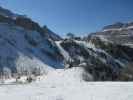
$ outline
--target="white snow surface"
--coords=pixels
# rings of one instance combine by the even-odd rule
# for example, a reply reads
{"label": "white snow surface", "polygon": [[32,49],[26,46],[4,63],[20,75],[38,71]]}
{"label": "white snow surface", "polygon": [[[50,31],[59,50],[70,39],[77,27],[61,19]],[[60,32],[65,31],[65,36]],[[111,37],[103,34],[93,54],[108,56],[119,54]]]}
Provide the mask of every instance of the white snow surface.
{"label": "white snow surface", "polygon": [[80,68],[74,68],[70,69],[60,69],[54,70],[50,72],[46,75],[41,77],[41,80],[39,80],[30,84],[8,85],[0,85],[0,99],[3,100],[133,100],[133,83],[131,82],[107,82],[86,82],[82,81],[81,76],[83,70]]}

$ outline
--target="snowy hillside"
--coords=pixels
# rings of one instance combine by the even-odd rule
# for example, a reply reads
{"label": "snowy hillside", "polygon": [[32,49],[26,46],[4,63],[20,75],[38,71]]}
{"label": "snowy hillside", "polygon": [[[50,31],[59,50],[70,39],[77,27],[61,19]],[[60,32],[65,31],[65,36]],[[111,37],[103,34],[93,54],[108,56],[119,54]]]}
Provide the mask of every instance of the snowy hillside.
{"label": "snowy hillside", "polygon": [[[32,68],[39,67],[43,67],[43,64],[48,64],[46,65],[52,66],[56,68],[57,67],[62,67],[61,62],[58,58],[62,57],[58,54],[58,49],[55,44],[51,43],[53,42],[51,41],[46,38],[41,37],[39,33],[35,31],[30,31],[23,28],[22,27],[14,26],[4,23],[0,23],[0,50],[1,48],[0,57],[0,61],[1,67],[3,66],[8,68],[11,69],[12,72],[19,70],[24,70],[28,68],[30,71]],[[54,49],[51,49],[52,48]],[[58,55],[60,56],[57,56]]]}
{"label": "snowy hillside", "polygon": [[34,71],[39,71],[40,75],[42,73],[44,73],[53,68],[63,68],[63,57],[60,53],[59,50],[54,41],[59,39],[60,40],[61,38],[46,27],[42,27],[37,23],[33,21],[29,18],[21,15],[15,14],[9,10],[0,7],[0,77],[6,76],[8,78],[17,74],[18,75],[32,74],[36,72]]}
{"label": "snowy hillside", "polygon": [[[86,41],[84,40],[74,40],[68,39],[58,42],[57,43],[57,44],[62,55],[64,56],[65,60],[66,68],[77,67],[83,67],[88,73],[92,75],[94,80],[98,81],[102,80],[107,81],[113,81],[124,80],[122,81],[132,80],[133,78],[132,66],[133,58],[133,49],[127,46],[126,46],[115,44],[105,39],[94,36],[92,37]],[[131,71],[128,71],[129,70]]]}

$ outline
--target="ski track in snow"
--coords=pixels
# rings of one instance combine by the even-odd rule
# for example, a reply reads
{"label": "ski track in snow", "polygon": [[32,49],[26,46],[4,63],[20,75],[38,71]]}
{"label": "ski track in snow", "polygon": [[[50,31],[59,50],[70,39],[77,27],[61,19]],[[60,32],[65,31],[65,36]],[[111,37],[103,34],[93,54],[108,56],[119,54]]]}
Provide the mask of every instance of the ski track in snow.
{"label": "ski track in snow", "polygon": [[107,82],[86,82],[82,81],[80,77],[81,75],[82,69],[77,68],[73,68],[68,70],[60,69],[54,70],[50,72],[45,76],[44,75],[42,79],[41,77],[41,81],[37,81],[30,84],[16,85],[4,85],[0,86],[0,99],[3,100],[133,100],[133,83],[131,82]]}
{"label": "ski track in snow", "polygon": [[67,60],[69,60],[71,58],[68,53],[68,52],[63,49],[60,44],[61,42],[62,41],[57,41],[55,42],[58,47],[59,48],[61,53],[65,58]]}

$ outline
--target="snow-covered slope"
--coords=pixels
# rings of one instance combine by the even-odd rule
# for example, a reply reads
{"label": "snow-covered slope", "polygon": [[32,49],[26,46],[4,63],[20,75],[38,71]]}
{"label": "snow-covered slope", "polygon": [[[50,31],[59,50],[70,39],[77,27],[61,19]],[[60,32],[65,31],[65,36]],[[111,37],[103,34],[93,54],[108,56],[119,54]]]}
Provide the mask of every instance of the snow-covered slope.
{"label": "snow-covered slope", "polygon": [[68,60],[72,58],[70,57],[68,52],[65,50],[64,49],[61,45],[61,41],[56,41],[56,45],[57,45],[60,51],[64,58],[64,59]]}
{"label": "snow-covered slope", "polygon": [[18,72],[18,70],[22,72],[22,71],[27,70],[34,70],[34,68],[44,68],[45,70],[45,66],[51,66],[57,68],[61,68],[63,67],[61,59],[62,57],[59,52],[54,41],[51,40],[47,38],[41,36],[38,32],[25,29],[22,27],[17,26],[8,24],[6,23],[0,23],[0,51],[1,49],[0,56],[0,67],[2,71],[4,67],[5,67],[10,69],[12,73],[14,73]]}
{"label": "snow-covered slope", "polygon": [[[60,40],[61,38],[50,30],[50,29],[42,27],[37,23],[31,20],[30,18],[16,14],[8,10],[1,7],[0,8],[0,77],[9,72],[13,74],[19,73],[20,75],[34,72],[37,69],[41,71],[41,72],[46,71],[47,71],[52,68],[63,68],[63,56],[61,55],[59,50],[54,41],[56,40]],[[8,72],[5,72],[7,71],[8,69]]]}
{"label": "snow-covered slope", "polygon": [[[81,41],[73,40],[70,39],[58,42],[57,43],[57,44],[60,49],[61,53],[64,57],[65,58],[65,62],[67,65],[68,63],[67,68],[75,67],[76,66],[85,68],[85,70],[93,76],[94,80],[98,81],[99,80],[105,80],[103,81],[111,80],[117,81],[115,80],[133,80],[133,72],[128,71],[129,69],[132,70],[133,54],[133,49],[127,46],[126,46],[115,44],[114,43],[100,37],[92,36],[94,37],[92,37],[86,41],[82,40]],[[125,73],[122,76],[121,74]],[[126,76],[123,76],[125,75],[126,73]],[[125,72],[122,71],[124,70]]]}

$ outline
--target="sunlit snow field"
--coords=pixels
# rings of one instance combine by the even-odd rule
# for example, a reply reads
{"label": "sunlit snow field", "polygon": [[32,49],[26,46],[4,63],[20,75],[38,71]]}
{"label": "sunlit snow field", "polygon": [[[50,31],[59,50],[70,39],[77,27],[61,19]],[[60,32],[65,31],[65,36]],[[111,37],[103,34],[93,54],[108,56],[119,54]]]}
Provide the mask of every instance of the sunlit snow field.
{"label": "sunlit snow field", "polygon": [[52,71],[50,71],[47,75],[42,77],[35,82],[29,84],[7,85],[1,85],[0,88],[0,100],[133,100],[133,82],[109,82],[85,82],[80,78],[81,74],[81,69],[74,68],[68,70],[60,69]]}

